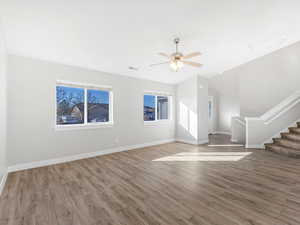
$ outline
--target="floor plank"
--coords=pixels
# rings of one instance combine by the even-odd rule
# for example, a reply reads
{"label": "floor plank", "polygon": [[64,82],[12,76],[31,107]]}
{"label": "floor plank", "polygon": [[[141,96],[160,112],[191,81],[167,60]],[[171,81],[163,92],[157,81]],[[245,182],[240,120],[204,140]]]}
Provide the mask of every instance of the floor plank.
{"label": "floor plank", "polygon": [[232,144],[229,137],[225,135],[214,135],[209,137],[213,148],[206,145],[195,146],[181,143],[173,143],[139,149],[56,165],[17,172],[9,174],[5,188],[0,198],[0,225],[23,225],[27,224],[34,225],[148,225],[281,225],[293,225],[300,224],[300,160],[289,158],[262,150],[253,150],[249,151],[242,147],[228,146],[217,146],[221,144]]}

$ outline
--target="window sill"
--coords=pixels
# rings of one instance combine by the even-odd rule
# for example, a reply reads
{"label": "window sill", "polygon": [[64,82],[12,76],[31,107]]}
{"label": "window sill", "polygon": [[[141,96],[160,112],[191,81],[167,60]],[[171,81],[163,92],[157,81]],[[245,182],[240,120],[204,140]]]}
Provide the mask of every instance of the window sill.
{"label": "window sill", "polygon": [[94,129],[105,128],[109,128],[113,127],[113,122],[109,122],[107,123],[102,123],[84,124],[66,125],[55,125],[55,131],[60,131],[77,130]]}
{"label": "window sill", "polygon": [[168,124],[173,120],[169,119],[165,119],[167,120],[162,120],[148,121],[144,121],[144,125],[147,126],[155,126],[164,124]]}

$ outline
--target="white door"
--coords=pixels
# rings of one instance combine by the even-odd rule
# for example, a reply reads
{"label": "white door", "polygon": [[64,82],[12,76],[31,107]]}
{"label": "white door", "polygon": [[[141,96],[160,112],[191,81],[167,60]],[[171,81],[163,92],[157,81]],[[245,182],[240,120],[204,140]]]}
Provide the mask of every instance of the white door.
{"label": "white door", "polygon": [[209,96],[208,99],[208,114],[209,130],[209,134],[212,134],[214,132],[213,127],[213,113],[214,105],[213,96]]}

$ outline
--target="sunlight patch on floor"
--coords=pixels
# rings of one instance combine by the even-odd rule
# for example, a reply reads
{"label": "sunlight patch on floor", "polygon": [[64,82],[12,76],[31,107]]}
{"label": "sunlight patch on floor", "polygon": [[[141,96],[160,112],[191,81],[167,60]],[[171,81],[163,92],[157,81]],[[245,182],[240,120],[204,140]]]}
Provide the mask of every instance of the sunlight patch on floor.
{"label": "sunlight patch on floor", "polygon": [[173,155],[164,157],[153,160],[151,161],[185,161],[189,162],[206,161],[238,161],[251,154],[253,153],[251,152],[182,152],[184,153],[180,153]]}

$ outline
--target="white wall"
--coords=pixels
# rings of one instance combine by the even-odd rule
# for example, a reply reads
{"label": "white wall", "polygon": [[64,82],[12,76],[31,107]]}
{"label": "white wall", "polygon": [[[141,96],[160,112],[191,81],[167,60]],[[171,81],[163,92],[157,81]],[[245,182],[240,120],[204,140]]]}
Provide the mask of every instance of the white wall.
{"label": "white wall", "polygon": [[214,125],[217,132],[230,132],[231,126],[231,118],[234,116],[239,116],[240,112],[239,86],[238,79],[238,74],[229,72],[222,73],[224,74],[217,75],[209,80],[209,95],[213,96],[216,100],[215,103],[217,110],[217,119],[215,119],[217,125]]}
{"label": "white wall", "polygon": [[208,142],[208,83],[206,79],[195,76],[177,85],[176,91],[177,107],[177,114],[176,135],[176,139],[187,143],[196,144],[200,144]]}
{"label": "white wall", "polygon": [[219,119],[218,98],[218,94],[216,90],[211,88],[210,87],[208,84],[208,96],[213,99],[212,115],[212,119],[213,120],[209,121],[209,125],[210,133],[212,133],[212,134],[219,130],[218,127],[219,123]]}
{"label": "white wall", "polygon": [[176,136],[177,139],[185,142],[194,144],[198,144],[198,110],[197,95],[198,83],[196,75],[195,77],[189,79],[182,82],[176,86],[177,111]]}
{"label": "white wall", "polygon": [[260,116],[274,106],[293,93],[297,90],[300,90],[300,42],[299,42],[290,46],[277,51],[265,56],[252,61],[233,70],[231,72],[239,75],[241,114],[247,116]]}
{"label": "white wall", "polygon": [[208,119],[208,80],[204,78],[200,77],[198,77],[198,85],[197,83],[198,92],[197,97],[198,95],[197,103],[198,101],[198,143],[207,143],[208,141],[208,130],[209,126]]}
{"label": "white wall", "polygon": [[0,182],[3,175],[6,171],[6,120],[7,103],[6,100],[6,53],[3,34],[0,25]]}
{"label": "white wall", "polygon": [[232,117],[231,124],[231,140],[232,142],[236,142],[240,143],[245,144],[246,140],[246,121],[243,119],[239,117]]}
{"label": "white wall", "polygon": [[[144,91],[156,91],[168,93],[175,96],[175,87],[173,86],[160,83],[104,73],[90,70],[26,58],[18,56],[8,55],[8,99],[9,103],[8,112],[8,119],[9,123],[8,132],[8,144],[9,148],[8,157],[8,162],[9,166],[36,161],[45,160],[77,154],[104,150],[110,148],[140,144],[169,139],[174,139],[175,134],[174,109],[173,110],[172,121],[166,121],[151,125],[144,125],[143,116],[143,95]],[[85,129],[78,130],[58,131],[54,130],[55,118],[55,90],[56,80],[62,80],[100,85],[109,85],[113,87],[114,101],[114,126],[109,128]]]}
{"label": "white wall", "polygon": [[264,56],[232,69],[214,77],[209,80],[209,89],[210,95],[215,95],[218,99],[218,122],[217,129],[220,131],[230,131],[230,122],[232,116],[252,117],[260,116],[279,103],[288,96],[292,95],[295,91],[300,90],[300,42],[297,43]]}

